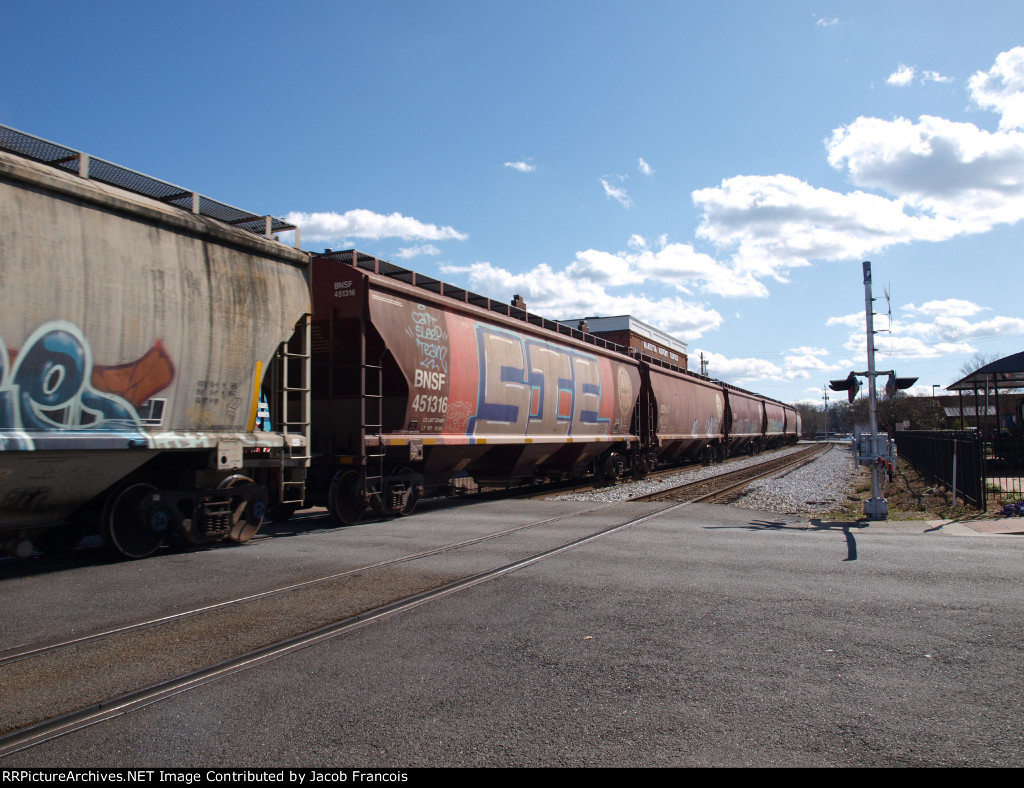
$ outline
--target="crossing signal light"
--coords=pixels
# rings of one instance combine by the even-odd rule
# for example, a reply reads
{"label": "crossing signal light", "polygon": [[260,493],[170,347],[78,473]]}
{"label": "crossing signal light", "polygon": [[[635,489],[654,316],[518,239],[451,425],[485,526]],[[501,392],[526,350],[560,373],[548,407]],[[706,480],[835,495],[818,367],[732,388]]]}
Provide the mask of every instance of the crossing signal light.
{"label": "crossing signal light", "polygon": [[834,391],[847,391],[848,395],[848,400],[852,403],[856,397],[860,389],[860,381],[852,371],[846,379],[830,381],[829,387]]}
{"label": "crossing signal light", "polygon": [[897,377],[892,372],[889,376],[885,386],[885,391],[888,397],[893,397],[898,390],[909,389],[917,382],[918,378],[903,378]]}

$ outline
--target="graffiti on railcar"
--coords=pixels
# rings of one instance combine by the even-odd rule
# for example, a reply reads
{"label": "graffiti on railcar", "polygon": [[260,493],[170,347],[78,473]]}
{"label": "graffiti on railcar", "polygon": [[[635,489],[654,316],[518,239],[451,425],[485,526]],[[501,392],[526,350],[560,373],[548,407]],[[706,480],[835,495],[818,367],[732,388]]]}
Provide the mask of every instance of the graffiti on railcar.
{"label": "graffiti on railcar", "polygon": [[160,343],[135,363],[111,366],[93,365],[91,346],[77,325],[64,321],[51,321],[37,328],[18,352],[9,352],[0,336],[0,448],[8,450],[65,449],[124,446],[124,438],[144,439],[138,408],[145,405],[153,394],[169,385],[174,375],[173,365]]}
{"label": "graffiti on railcar", "polygon": [[723,396],[720,392],[715,392],[714,397],[715,404],[713,413],[708,416],[705,426],[705,435],[711,436],[721,433],[725,410],[725,404]]}
{"label": "graffiti on railcar", "polygon": [[467,421],[467,434],[484,433],[570,435],[578,434],[603,435],[609,432],[611,420],[600,415],[602,388],[600,367],[597,357],[484,324],[476,324],[477,361],[479,373],[476,413]]}
{"label": "graffiti on railcar", "polygon": [[419,365],[426,370],[448,373],[448,334],[439,320],[423,304],[418,304],[411,314],[411,324],[406,330],[415,342],[419,356]]}

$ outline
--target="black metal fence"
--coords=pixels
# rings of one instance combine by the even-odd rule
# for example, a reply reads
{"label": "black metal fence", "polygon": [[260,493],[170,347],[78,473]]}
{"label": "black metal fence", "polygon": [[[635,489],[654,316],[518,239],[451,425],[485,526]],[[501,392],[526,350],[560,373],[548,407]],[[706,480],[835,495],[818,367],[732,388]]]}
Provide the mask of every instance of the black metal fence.
{"label": "black metal fence", "polygon": [[990,504],[996,501],[1003,509],[1002,514],[1019,516],[1024,504],[1024,446],[1024,439],[1019,435],[1011,435],[1004,433],[996,436],[988,445],[986,469],[986,488]]}
{"label": "black metal fence", "polygon": [[895,437],[898,455],[909,463],[922,475],[941,482],[969,503],[983,510],[987,510],[986,489],[985,445],[976,433],[964,431],[897,431]]}

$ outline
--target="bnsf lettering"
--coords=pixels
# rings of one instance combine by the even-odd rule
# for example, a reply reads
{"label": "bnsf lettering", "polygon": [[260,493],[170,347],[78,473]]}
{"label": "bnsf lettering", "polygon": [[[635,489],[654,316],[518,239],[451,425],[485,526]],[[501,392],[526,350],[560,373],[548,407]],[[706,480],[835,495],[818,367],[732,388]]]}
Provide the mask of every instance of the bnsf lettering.
{"label": "bnsf lettering", "polygon": [[446,383],[446,373],[416,369],[414,379],[414,388],[427,388],[433,390],[439,390],[443,389]]}
{"label": "bnsf lettering", "polygon": [[348,281],[334,282],[334,296],[339,298],[353,296],[357,293],[353,286],[353,281],[349,280]]}

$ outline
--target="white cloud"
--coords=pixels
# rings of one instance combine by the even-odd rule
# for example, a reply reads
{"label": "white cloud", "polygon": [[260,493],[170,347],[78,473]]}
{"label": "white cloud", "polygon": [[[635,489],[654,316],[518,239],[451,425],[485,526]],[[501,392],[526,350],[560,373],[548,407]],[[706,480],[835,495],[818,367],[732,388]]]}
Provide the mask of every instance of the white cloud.
{"label": "white cloud", "polygon": [[[787,381],[811,379],[815,377],[823,378],[840,370],[848,370],[850,363],[847,359],[834,362],[825,361],[820,357],[830,355],[828,350],[822,348],[802,347],[790,350],[785,354],[781,365],[765,359],[749,357],[741,358],[732,358],[700,348],[694,349],[690,354],[690,359],[698,359],[702,351],[709,364],[710,374],[714,377],[741,385],[762,381],[783,380]],[[695,362],[692,366],[696,369],[700,362]]]}
{"label": "white cloud", "polygon": [[901,309],[910,312],[918,312],[925,315],[946,315],[962,317],[966,317],[988,309],[966,300],[953,298],[941,300],[935,300],[924,303],[919,307],[910,302]]}
{"label": "white cloud", "polygon": [[400,248],[394,256],[399,259],[410,259],[421,256],[427,255],[432,256],[436,256],[441,254],[441,250],[437,247],[431,244],[426,244],[410,247]]}
{"label": "white cloud", "polygon": [[[817,187],[787,174],[730,177],[717,186],[693,191],[692,198],[703,215],[696,235],[730,252],[729,269],[756,282],[770,277],[785,283],[790,268],[809,265],[813,260],[862,260],[897,245],[921,241],[939,242],[965,235],[988,232],[1000,224],[1014,224],[1024,218],[1024,131],[1013,130],[1024,125],[1024,46],[1000,54],[991,70],[974,75],[969,89],[977,105],[1003,113],[999,132],[992,133],[972,124],[924,115],[916,120],[861,117],[835,130],[825,142],[829,164],[845,173],[856,189],[845,193]],[[917,68],[901,64],[889,81],[901,85],[919,75]],[[919,72],[922,80],[949,81],[936,71]]]}
{"label": "white cloud", "polygon": [[[626,191],[624,187],[616,185],[610,181],[608,177],[604,177],[599,180],[607,197],[615,199],[622,205],[627,208],[631,208],[633,204],[631,199]],[[614,177],[621,182],[625,180],[627,176],[619,175]]]}
{"label": "white cloud", "polygon": [[860,191],[845,194],[814,187],[792,176],[779,174],[772,176],[737,176],[723,181],[721,186],[694,191],[694,203],[705,212],[696,234],[722,247],[737,247],[733,259],[737,269],[758,277],[771,276],[785,282],[785,269],[808,265],[812,259],[837,260],[861,258],[892,245],[920,239],[944,240],[956,234],[955,220],[906,214],[900,202]]}
{"label": "white cloud", "polygon": [[300,227],[302,241],[331,242],[348,238],[366,238],[376,240],[392,237],[408,240],[466,240],[469,236],[449,226],[440,227],[424,223],[396,212],[388,215],[379,214],[363,209],[354,209],[341,214],[334,212],[290,212],[285,216],[285,220]]}
{"label": "white cloud", "polygon": [[1002,116],[999,125],[1000,130],[1014,129],[1024,127],[1024,47],[1016,47],[998,55],[992,68],[987,72],[977,72],[970,78],[968,85],[972,98],[979,107],[993,110]]}
{"label": "white cloud", "polygon": [[887,84],[899,87],[903,87],[909,85],[919,73],[921,85],[927,82],[948,83],[953,82],[952,77],[945,76],[936,71],[930,70],[923,70],[919,72],[915,66],[907,66],[901,63],[896,71],[889,75],[886,81]]}
{"label": "white cloud", "polygon": [[820,376],[824,374],[842,368],[838,364],[825,362],[819,357],[829,355],[828,351],[822,349],[806,348],[801,348],[784,356],[784,362],[787,377],[791,379],[806,379],[812,377],[812,374]]}
{"label": "white cloud", "polygon": [[[712,377],[739,385],[749,382],[768,380],[786,380],[786,374],[781,367],[769,361],[756,358],[730,358],[724,355],[700,348],[696,348],[690,352],[690,359],[699,359],[701,354],[708,363],[708,374]],[[698,371],[699,361],[692,366]]]}
{"label": "white cloud", "polygon": [[921,78],[922,83],[927,82],[934,82],[944,84],[952,83],[953,78],[935,71],[927,70],[922,72]]}
{"label": "white cloud", "polygon": [[575,261],[566,268],[566,274],[575,279],[585,279],[602,284],[623,285],[632,283],[630,273],[630,263],[618,255],[591,249],[576,253]]}
{"label": "white cloud", "polygon": [[901,63],[895,72],[891,73],[885,82],[894,86],[908,86],[913,80],[917,71],[914,67],[908,66]]}
{"label": "white cloud", "polygon": [[517,161],[513,162],[505,162],[504,166],[515,170],[524,173],[532,172],[536,170],[536,165],[533,164],[527,161]]}
{"label": "white cloud", "polygon": [[719,313],[705,304],[676,297],[651,297],[643,293],[618,295],[608,292],[609,276],[613,271],[622,270],[623,261],[612,255],[592,251],[579,253],[575,262],[558,272],[545,263],[522,273],[513,273],[487,262],[480,262],[467,266],[441,265],[443,274],[466,274],[471,288],[481,293],[519,293],[523,295],[530,311],[564,319],[588,316],[609,316],[630,314],[686,341],[693,340],[721,325],[723,319]]}
{"label": "white cloud", "polygon": [[768,289],[750,273],[719,262],[709,255],[698,252],[690,245],[676,243],[664,245],[657,253],[645,248],[634,255],[623,254],[623,259],[627,260],[634,275],[638,280],[654,281],[669,284],[686,293],[696,290],[706,294],[727,297],[764,297],[768,295]]}
{"label": "white cloud", "polygon": [[898,198],[893,204],[918,212],[917,221],[906,228],[920,238],[936,240],[956,234],[986,232],[999,223],[1014,223],[1024,217],[1024,132],[991,133],[968,123],[961,123],[930,116],[921,116],[916,123],[904,118],[889,121],[862,117],[845,127],[836,130],[827,143],[829,163],[837,169],[846,169],[852,181],[859,186],[882,189]]}
{"label": "white cloud", "polygon": [[633,286],[649,283],[662,287],[669,285],[687,296],[697,293],[727,297],[766,297],[769,290],[748,272],[739,270],[708,255],[697,251],[690,244],[668,243],[666,236],[659,237],[656,250],[641,235],[633,234],[628,241],[629,251],[613,253],[592,249],[577,252],[575,260],[566,269],[567,275],[611,286]]}
{"label": "white cloud", "polygon": [[643,157],[639,157],[638,169],[643,175],[648,176],[653,176],[655,171],[653,169]]}
{"label": "white cloud", "polygon": [[839,22],[839,18],[832,18],[828,19],[824,18],[818,18],[815,23],[817,26],[826,27],[834,26]]}
{"label": "white cloud", "polygon": [[[902,310],[920,318],[910,320],[894,319],[888,331],[883,331],[876,336],[875,345],[882,356],[897,359],[944,359],[955,354],[969,354],[978,351],[973,343],[978,340],[1024,336],[1024,318],[1001,316],[971,322],[965,318],[991,309],[960,299],[947,299],[927,302],[918,307],[913,304],[906,305]],[[829,318],[827,326],[844,326],[852,329],[844,346],[849,351],[860,354],[865,351],[864,315],[855,314],[846,316]]]}
{"label": "white cloud", "polygon": [[[916,336],[905,336],[894,333],[877,335],[875,345],[877,350],[876,367],[886,368],[881,358],[890,358],[894,360],[905,359],[922,359],[943,358],[953,354],[975,352],[975,348],[967,343],[935,342],[930,338],[923,339]],[[866,352],[864,332],[851,334],[844,347],[852,353],[860,353],[862,358]]]}
{"label": "white cloud", "polygon": [[950,342],[963,343],[971,340],[984,339],[996,337],[1012,337],[1024,334],[1024,319],[1012,317],[998,316],[988,320],[971,323],[961,317],[949,316],[941,316],[936,318],[932,326],[935,335]]}

